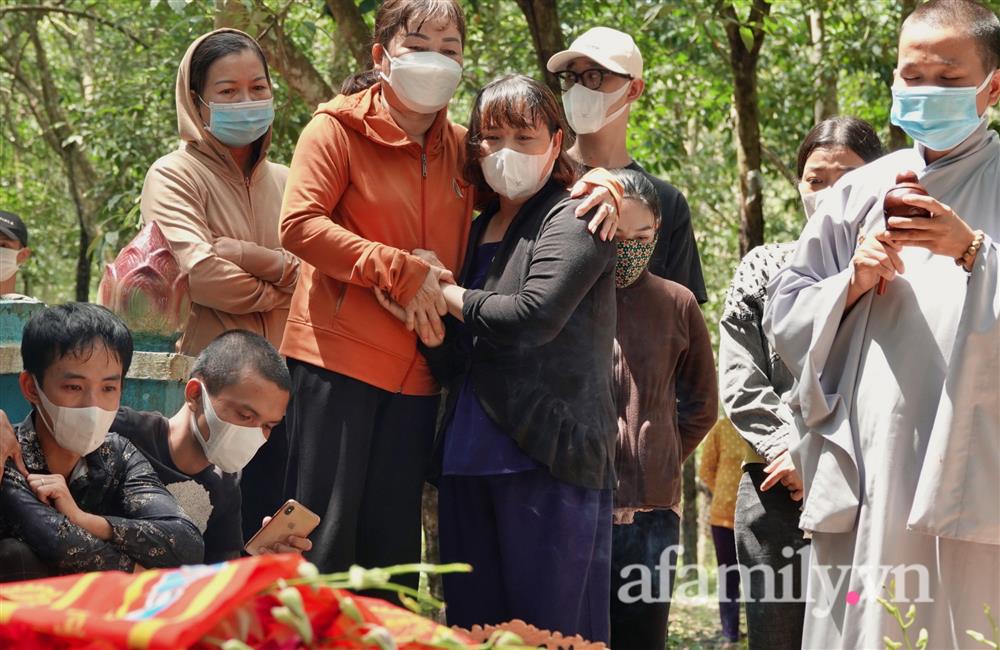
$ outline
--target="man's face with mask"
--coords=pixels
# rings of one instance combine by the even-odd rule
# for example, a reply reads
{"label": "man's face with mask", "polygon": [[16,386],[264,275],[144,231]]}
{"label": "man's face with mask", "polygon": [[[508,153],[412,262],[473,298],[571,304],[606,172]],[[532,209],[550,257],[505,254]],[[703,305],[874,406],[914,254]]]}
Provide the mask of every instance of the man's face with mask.
{"label": "man's face with mask", "polygon": [[[994,69],[987,69],[980,49],[974,37],[967,32],[956,27],[944,27],[917,21],[905,24],[900,36],[897,65],[895,72],[895,85],[907,87],[935,86],[948,88],[979,87]],[[976,96],[977,112],[981,115],[1000,98],[1000,79],[995,76],[989,85]]]}
{"label": "man's face with mask", "polygon": [[[290,394],[256,372],[245,370],[240,380],[222,388],[209,398],[218,417],[225,422],[245,427],[260,427],[266,439],[284,416]],[[185,396],[190,408],[196,417],[199,428],[207,433],[209,427],[205,419],[202,384],[196,379],[191,379],[185,388]]]}
{"label": "man's face with mask", "polygon": [[579,134],[596,133],[619,118],[625,110],[627,105],[635,101],[644,90],[644,81],[625,74],[611,71],[588,57],[577,57],[568,63],[565,69],[557,73],[563,90],[563,101],[568,123]]}
{"label": "man's face with mask", "polygon": [[953,24],[911,17],[904,25],[901,35],[893,92],[891,121],[924,147],[927,161],[932,162],[961,144],[981,125],[986,109],[1000,98],[1000,75],[996,74],[994,57],[982,48],[973,33],[973,27],[955,20]]}
{"label": "man's face with mask", "polygon": [[30,249],[22,245],[20,241],[0,233],[0,283],[6,282],[14,277],[19,267],[25,263],[30,255]]}

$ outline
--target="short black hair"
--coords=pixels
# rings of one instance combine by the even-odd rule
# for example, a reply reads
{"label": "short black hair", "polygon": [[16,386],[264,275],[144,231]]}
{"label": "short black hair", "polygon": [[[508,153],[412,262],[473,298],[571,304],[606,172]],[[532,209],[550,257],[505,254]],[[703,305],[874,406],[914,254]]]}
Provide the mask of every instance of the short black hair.
{"label": "short black hair", "polygon": [[976,42],[985,71],[989,72],[1000,67],[1000,20],[992,10],[973,0],[930,0],[915,8],[904,23],[918,22],[936,27],[957,26],[968,31]]}
{"label": "short black hair", "polygon": [[234,31],[222,31],[208,36],[197,46],[191,57],[189,73],[189,89],[201,96],[210,66],[219,58],[247,50],[254,51],[262,64],[269,86],[271,82],[268,67],[264,53],[258,43],[245,34]]}
{"label": "short black hair", "polygon": [[88,354],[96,344],[103,344],[110,351],[115,353],[122,366],[122,378],[127,374],[133,356],[133,340],[131,332],[121,319],[105,307],[90,303],[71,302],[61,305],[47,307],[32,316],[23,329],[21,341],[22,367],[41,383],[47,369],[58,360],[68,355]]}
{"label": "short black hair", "polygon": [[255,333],[244,330],[228,330],[217,337],[207,345],[197,357],[191,375],[202,380],[210,394],[214,395],[223,389],[239,382],[247,371],[253,372],[287,392],[291,391],[291,382],[289,372],[285,361],[267,339]]}
{"label": "short black hair", "polygon": [[661,205],[659,195],[651,180],[642,172],[625,168],[611,170],[612,177],[621,184],[623,189],[622,198],[635,200],[641,202],[653,213],[656,223],[661,221]]}
{"label": "short black hair", "polygon": [[837,116],[822,121],[812,128],[800,145],[797,156],[797,176],[801,179],[809,156],[817,149],[844,147],[853,151],[867,164],[884,155],[883,145],[873,127],[867,122],[858,118],[849,116]]}

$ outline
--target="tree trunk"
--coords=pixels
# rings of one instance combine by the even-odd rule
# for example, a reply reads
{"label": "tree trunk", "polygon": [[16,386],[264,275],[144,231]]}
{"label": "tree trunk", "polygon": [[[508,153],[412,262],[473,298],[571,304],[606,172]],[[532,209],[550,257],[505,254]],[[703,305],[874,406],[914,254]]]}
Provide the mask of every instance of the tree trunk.
{"label": "tree trunk", "polygon": [[365,21],[357,4],[354,0],[325,0],[325,4],[336,24],[338,33],[342,41],[354,57],[358,69],[363,70],[371,66],[370,51],[372,35]]}
{"label": "tree trunk", "polygon": [[285,36],[282,25],[276,21],[264,34],[259,37],[259,42],[269,61],[280,73],[290,88],[306,102],[312,109],[321,103],[332,99],[336,93],[315,68],[306,55]]}
{"label": "tree trunk", "polygon": [[561,91],[557,78],[547,70],[546,64],[549,58],[554,54],[566,48],[559,21],[557,0],[516,0],[526,18],[532,37],[540,69],[547,84],[558,97]]}
{"label": "tree trunk", "polygon": [[89,291],[91,276],[91,266],[90,251],[91,239],[82,221],[82,212],[81,207],[78,203],[76,207],[79,221],[79,236],[75,282],[75,300],[79,302],[89,302]]}
{"label": "tree trunk", "polygon": [[[441,564],[439,544],[438,507],[438,490],[431,484],[425,483],[423,487],[422,500],[422,522],[424,540],[422,558],[424,563]],[[442,576],[435,574],[428,574],[428,590],[432,596],[440,600],[444,599]],[[443,617],[438,617],[438,622],[444,623]]]}
{"label": "tree trunk", "polygon": [[283,16],[271,14],[263,5],[255,5],[251,12],[241,0],[215,0],[216,12],[214,22],[216,28],[229,27],[245,31],[257,39],[267,59],[269,66],[278,71],[290,89],[312,107],[330,99],[334,96],[333,89],[311,63],[308,57],[285,36],[282,24]]}
{"label": "tree trunk", "polygon": [[753,0],[748,22],[744,24],[738,19],[733,5],[728,3],[718,4],[718,12],[723,20],[729,46],[729,61],[733,76],[737,155],[740,178],[740,227],[739,240],[741,257],[764,241],[763,194],[763,176],[761,170],[761,149],[757,84],[757,66],[760,50],[764,40],[763,19],[769,13],[771,5],[767,0]]}
{"label": "tree trunk", "polygon": [[[894,151],[909,147],[907,137],[902,129],[890,123],[889,130],[889,151]],[[900,10],[900,32],[903,23],[916,7],[918,0],[900,0],[899,4]],[[891,75],[888,80],[889,87],[893,86],[894,80]],[[893,68],[896,67],[893,62]]]}
{"label": "tree trunk", "polygon": [[828,118],[835,116],[839,113],[837,89],[838,75],[836,67],[828,64],[827,57],[827,43],[824,12],[825,3],[821,3],[809,11],[810,34],[811,38],[810,62],[814,70],[818,71],[817,79],[816,96],[814,103],[814,123],[817,124]]}
{"label": "tree trunk", "polygon": [[41,125],[47,142],[61,158],[76,211],[80,233],[78,250],[75,289],[75,299],[84,303],[89,299],[91,273],[90,246],[97,236],[96,215],[101,201],[88,197],[88,191],[97,185],[97,174],[82,148],[79,139],[75,136],[71,121],[62,108],[58,91],[50,68],[46,51],[38,33],[37,24],[39,18],[36,14],[26,25],[35,55],[35,60],[41,85],[41,100],[45,123]]}

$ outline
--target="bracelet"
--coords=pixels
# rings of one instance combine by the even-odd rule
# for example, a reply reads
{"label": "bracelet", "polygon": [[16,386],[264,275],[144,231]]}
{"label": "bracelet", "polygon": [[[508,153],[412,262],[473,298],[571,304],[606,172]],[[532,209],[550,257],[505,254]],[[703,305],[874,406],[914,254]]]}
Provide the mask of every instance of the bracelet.
{"label": "bracelet", "polygon": [[961,266],[967,269],[970,267],[976,258],[981,247],[984,241],[985,234],[981,229],[974,231],[974,237],[972,242],[962,256],[955,259],[956,265]]}

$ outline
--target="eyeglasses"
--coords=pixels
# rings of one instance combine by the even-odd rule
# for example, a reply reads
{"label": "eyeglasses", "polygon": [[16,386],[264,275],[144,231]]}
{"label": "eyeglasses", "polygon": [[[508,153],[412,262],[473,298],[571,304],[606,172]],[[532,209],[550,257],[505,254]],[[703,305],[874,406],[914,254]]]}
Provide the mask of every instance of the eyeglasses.
{"label": "eyeglasses", "polygon": [[585,87],[591,90],[598,90],[602,85],[606,75],[612,75],[630,80],[634,78],[631,75],[623,74],[600,68],[592,68],[579,73],[569,70],[564,70],[554,74],[559,79],[561,88],[564,92],[570,90],[575,84],[580,83]]}

